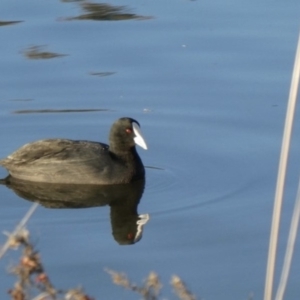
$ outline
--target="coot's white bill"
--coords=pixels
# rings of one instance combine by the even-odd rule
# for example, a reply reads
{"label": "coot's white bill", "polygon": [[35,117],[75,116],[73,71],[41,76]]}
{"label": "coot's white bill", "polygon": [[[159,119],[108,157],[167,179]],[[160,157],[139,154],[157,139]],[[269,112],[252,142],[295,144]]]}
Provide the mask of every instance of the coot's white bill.
{"label": "coot's white bill", "polygon": [[134,140],[135,143],[144,149],[147,150],[147,146],[145,141],[142,135],[141,131],[139,127],[136,123],[132,123],[133,130],[135,135]]}

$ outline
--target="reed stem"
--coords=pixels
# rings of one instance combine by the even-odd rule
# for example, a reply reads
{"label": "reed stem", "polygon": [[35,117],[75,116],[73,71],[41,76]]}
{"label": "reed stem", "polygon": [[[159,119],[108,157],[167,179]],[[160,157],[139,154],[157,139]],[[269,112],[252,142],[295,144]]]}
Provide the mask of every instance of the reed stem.
{"label": "reed stem", "polygon": [[265,289],[264,300],[272,300],[272,295],[276,257],[278,237],[280,221],[281,209],[282,205],[284,188],[290,143],[295,110],[296,104],[300,70],[300,34],[299,36],[298,43],[291,84],[286,116],[283,136],[280,159],[278,173],[275,195],[272,221],[270,239],[266,274]]}

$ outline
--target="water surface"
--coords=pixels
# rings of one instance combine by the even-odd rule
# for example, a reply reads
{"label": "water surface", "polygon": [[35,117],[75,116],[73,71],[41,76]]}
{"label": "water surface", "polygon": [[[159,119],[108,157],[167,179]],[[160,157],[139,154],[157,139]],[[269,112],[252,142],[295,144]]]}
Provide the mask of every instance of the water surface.
{"label": "water surface", "polygon": [[[140,214],[150,214],[150,219],[144,229],[143,237],[136,245],[120,246],[112,236],[109,206],[80,209],[49,209],[40,207],[30,221],[29,227],[44,260],[46,269],[54,284],[60,289],[82,285],[88,293],[97,299],[135,299],[132,294],[114,286],[103,269],[107,267],[125,272],[136,282],[140,282],[152,270],[158,272],[166,287],[172,274],[179,274],[195,294],[206,299],[246,299],[252,293],[255,299],[262,299],[273,198],[285,111],[299,27],[300,3],[294,0],[287,4],[276,1],[179,1],[110,1],[105,8],[103,3],[60,1],[42,2],[34,0],[13,2],[5,0],[1,4],[0,39],[7,42],[0,44],[0,93],[1,145],[0,156],[4,157],[25,143],[39,139],[58,137],[106,141],[111,124],[119,117],[129,116],[139,120],[149,147],[148,151],[138,150],[147,170],[146,187],[138,208]],[[299,173],[299,142],[295,139],[292,148],[286,198],[284,206],[279,256],[281,262]],[[7,188],[0,187],[1,202],[0,221],[1,230],[11,230],[31,205]],[[15,280],[6,275],[6,266],[17,259],[12,253],[0,262],[1,272],[0,291],[3,299]],[[286,296],[288,300],[299,294],[298,274],[300,263],[296,253]],[[163,294],[170,299],[174,297],[168,288]],[[6,170],[0,169],[1,178],[6,176]],[[298,135],[299,127],[296,123],[294,137]]]}

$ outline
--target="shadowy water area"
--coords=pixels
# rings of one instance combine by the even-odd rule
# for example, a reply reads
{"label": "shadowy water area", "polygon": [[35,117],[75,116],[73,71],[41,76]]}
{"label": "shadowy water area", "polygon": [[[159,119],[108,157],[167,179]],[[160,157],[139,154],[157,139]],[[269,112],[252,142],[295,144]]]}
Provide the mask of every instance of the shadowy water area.
{"label": "shadowy water area", "polygon": [[[151,271],[156,271],[167,286],[172,274],[178,274],[198,298],[219,299],[262,299],[273,201],[281,139],[300,20],[300,1],[293,0],[287,5],[281,2],[201,1],[129,1],[125,2],[57,1],[44,2],[33,0],[17,3],[6,0],[0,3],[0,39],[7,42],[0,44],[0,81],[1,159],[26,143],[41,139],[58,138],[107,142],[110,126],[118,118],[128,116],[138,120],[148,145],[148,151],[137,149],[146,169],[146,185],[105,187],[44,185],[9,181],[0,186],[0,231],[11,231],[35,200],[41,204],[31,219],[28,226],[41,254],[48,273],[57,286],[67,288],[81,285],[94,299],[136,299],[136,295],[113,285],[104,268],[125,272],[136,282],[140,282]],[[296,123],[290,159],[279,248],[279,263],[282,259],[300,171],[298,160],[300,146],[297,137],[300,125]],[[13,284],[13,278],[7,274],[7,266],[18,259],[10,252],[0,262],[0,299],[7,297],[6,292]],[[299,295],[298,273],[300,268],[300,258],[296,252],[285,298],[292,299]],[[173,291],[165,291],[163,297],[173,299]],[[0,168],[0,179],[8,175],[5,169]],[[0,239],[0,245],[6,240],[4,234]]]}

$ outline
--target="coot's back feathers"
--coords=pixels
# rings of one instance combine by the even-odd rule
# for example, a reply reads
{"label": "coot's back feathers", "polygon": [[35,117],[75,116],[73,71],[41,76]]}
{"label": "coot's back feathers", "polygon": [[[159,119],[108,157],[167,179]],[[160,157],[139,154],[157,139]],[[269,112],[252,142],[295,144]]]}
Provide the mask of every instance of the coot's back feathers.
{"label": "coot's back feathers", "polygon": [[113,184],[128,183],[145,177],[145,172],[143,164],[135,148],[135,142],[146,149],[147,147],[139,129],[139,123],[133,119],[129,118],[121,118],[115,122],[112,126],[109,137],[109,145],[101,143],[88,141],[77,141],[65,139],[50,139],[42,140],[27,144],[23,146],[3,160],[0,160],[0,165],[4,166],[12,176],[16,178],[30,181],[60,183],[93,184]]}

